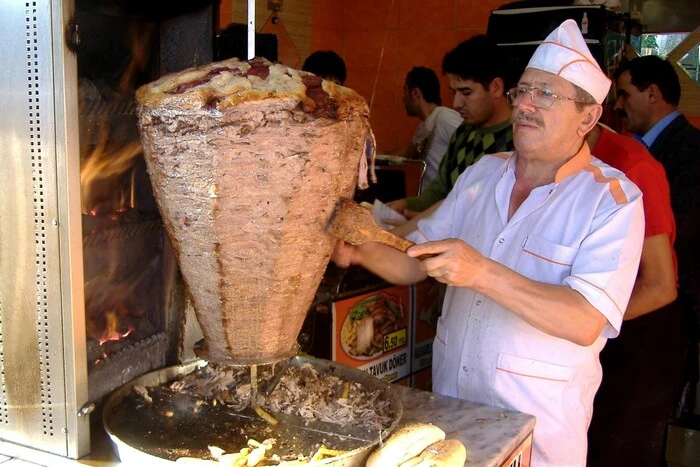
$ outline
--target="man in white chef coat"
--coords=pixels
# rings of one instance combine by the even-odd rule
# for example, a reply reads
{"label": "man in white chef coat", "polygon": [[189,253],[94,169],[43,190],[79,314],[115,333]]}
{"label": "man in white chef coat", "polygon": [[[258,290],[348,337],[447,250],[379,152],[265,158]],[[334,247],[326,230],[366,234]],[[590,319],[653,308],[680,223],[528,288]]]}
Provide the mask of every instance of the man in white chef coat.
{"label": "man in white chef coat", "polygon": [[536,50],[517,86],[508,92],[512,110],[515,151],[488,155],[466,169],[440,207],[429,217],[420,221],[409,238],[417,243],[404,254],[388,246],[372,242],[356,247],[339,242],[332,258],[340,266],[359,264],[393,283],[410,284],[431,276],[448,286],[433,348],[433,390],[438,393],[532,414],[537,418],[533,442],[533,466],[585,466],[587,434],[594,396],[602,378],[598,355],[608,339],[618,334],[639,266],[644,230],[641,191],[619,171],[592,157],[584,138],[602,114],[602,104],[611,84],[591,55],[575,22],[567,19]]}

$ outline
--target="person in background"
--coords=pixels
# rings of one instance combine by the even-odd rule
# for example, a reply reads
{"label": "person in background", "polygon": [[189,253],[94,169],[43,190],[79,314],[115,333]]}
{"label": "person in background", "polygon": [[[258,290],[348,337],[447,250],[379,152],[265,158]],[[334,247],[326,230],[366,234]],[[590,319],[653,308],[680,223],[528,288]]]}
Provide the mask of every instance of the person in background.
{"label": "person in background", "polygon": [[[700,137],[700,130],[691,125],[678,109],[681,96],[680,82],[672,63],[655,56],[645,56],[623,63],[615,72],[617,96],[615,108],[622,116],[626,127],[649,148],[649,152],[664,166],[669,182],[671,194],[671,204],[676,224],[675,252],[678,259],[678,295],[688,319],[686,326],[690,332],[688,347],[687,374],[688,385],[684,397],[686,401],[693,401],[698,375],[698,329],[700,317],[700,253],[695,244],[700,236]],[[692,407],[684,409],[692,412]],[[669,359],[677,356],[668,355]]]}
{"label": "person in background", "polygon": [[459,44],[443,57],[442,72],[447,77],[450,88],[454,95],[452,106],[464,120],[452,135],[447,150],[440,164],[437,175],[418,196],[400,199],[387,203],[388,206],[410,218],[446,197],[460,174],[469,166],[486,154],[513,150],[513,132],[510,120],[510,109],[506,100],[505,91],[513,83],[510,77],[512,69],[502,51],[489,39],[484,35],[478,35]]}
{"label": "person in background", "polygon": [[331,50],[319,50],[310,54],[304,62],[302,67],[302,71],[310,72],[326,80],[331,81],[342,86],[346,80],[347,74],[346,67],[343,59],[335,52]]}
{"label": "person in background", "polygon": [[537,422],[534,429],[532,466],[585,466],[588,428],[595,393],[602,379],[598,356],[608,338],[617,336],[639,266],[644,232],[642,193],[622,172],[592,157],[584,138],[600,118],[603,102],[611,84],[592,56],[575,21],[567,19],[537,48],[516,87],[508,91],[512,112],[515,151],[485,155],[464,171],[436,212],[418,222],[418,229],[407,237],[416,243],[404,253],[380,243],[370,242],[355,247],[338,241],[331,259],[340,267],[357,264],[393,283],[410,284],[429,276],[448,285],[433,344],[433,390],[438,393],[535,415]]}
{"label": "person in background", "polygon": [[601,385],[595,397],[591,424],[588,433],[588,465],[604,467],[624,464],[656,466],[662,465],[664,450],[664,435],[668,421],[683,384],[685,342],[683,312],[677,297],[677,269],[674,249],[675,227],[669,186],[664,168],[641,143],[627,136],[618,134],[599,124],[589,133],[587,140],[593,154],[604,162],[624,172],[642,191],[645,220],[645,232],[640,264],[619,336],[607,343],[600,355],[603,376]]}
{"label": "person in background", "polygon": [[403,101],[407,115],[413,117],[418,117],[421,121],[414,134],[411,144],[405,152],[406,158],[424,160],[426,164],[426,169],[421,181],[421,191],[436,177],[440,163],[447,149],[451,137],[455,130],[462,122],[462,117],[454,110],[447,107],[441,106],[440,83],[436,74],[432,69],[424,67],[413,67],[406,76],[403,92]]}

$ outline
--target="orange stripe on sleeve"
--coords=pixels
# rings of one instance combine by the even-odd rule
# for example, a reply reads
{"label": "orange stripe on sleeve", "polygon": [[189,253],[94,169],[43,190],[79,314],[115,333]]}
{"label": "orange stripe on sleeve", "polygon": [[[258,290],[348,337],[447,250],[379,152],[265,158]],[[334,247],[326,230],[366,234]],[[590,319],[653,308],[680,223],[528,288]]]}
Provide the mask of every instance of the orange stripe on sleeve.
{"label": "orange stripe on sleeve", "polygon": [[599,290],[609,298],[612,303],[613,301],[613,303],[620,314],[624,314],[624,309],[623,311],[620,307],[605,290],[590,282],[578,276],[572,276]]}

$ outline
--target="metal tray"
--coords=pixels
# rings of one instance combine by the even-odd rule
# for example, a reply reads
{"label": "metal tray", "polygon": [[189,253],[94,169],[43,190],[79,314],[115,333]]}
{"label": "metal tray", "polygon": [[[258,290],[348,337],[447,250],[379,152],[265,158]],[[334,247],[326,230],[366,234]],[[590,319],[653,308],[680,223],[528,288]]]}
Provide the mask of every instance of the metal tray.
{"label": "metal tray", "polygon": [[308,465],[313,466],[363,467],[372,449],[396,428],[403,412],[402,404],[392,387],[387,383],[363,371],[330,361],[308,357],[294,357],[287,364],[299,366],[308,362],[321,374],[331,374],[348,381],[357,381],[372,391],[382,391],[381,397],[386,397],[390,402],[394,415],[392,424],[384,431],[371,433],[365,430],[321,422],[307,422],[298,417],[273,414],[281,422],[273,428],[250,413],[234,412],[211,414],[194,413],[185,401],[180,405],[185,409],[177,411],[168,419],[159,418],[155,421],[128,406],[132,395],[134,386],[156,386],[186,375],[206,365],[206,361],[200,360],[177,366],[165,368],[139,377],[119,388],[108,397],[104,405],[102,419],[104,428],[115,447],[121,461],[128,465],[170,466],[175,465],[174,459],[181,457],[202,457],[208,453],[207,445],[215,445],[233,453],[246,445],[246,437],[252,437],[259,441],[271,437],[278,440],[272,451],[281,454],[302,454],[309,457],[322,444],[328,448],[346,451],[341,455],[325,459]]}

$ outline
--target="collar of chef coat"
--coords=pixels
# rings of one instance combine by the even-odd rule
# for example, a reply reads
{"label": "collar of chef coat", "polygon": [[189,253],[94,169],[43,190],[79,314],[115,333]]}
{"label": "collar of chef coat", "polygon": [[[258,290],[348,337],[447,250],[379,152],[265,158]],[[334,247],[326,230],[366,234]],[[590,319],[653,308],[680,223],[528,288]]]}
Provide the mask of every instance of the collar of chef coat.
{"label": "collar of chef coat", "polygon": [[[553,183],[556,185],[569,176],[575,174],[591,165],[592,157],[588,144],[584,142],[584,143],[578,152],[557,170]],[[517,158],[520,157],[517,150],[514,150],[509,158],[506,173],[511,173],[515,180],[515,169]]]}
{"label": "collar of chef coat", "polygon": [[[555,175],[554,184],[555,186],[562,182],[566,178],[583,170],[589,171],[594,177],[597,180],[608,184],[610,188],[611,193],[618,204],[626,203],[628,200],[626,195],[620,184],[619,179],[613,179],[603,176],[602,172],[598,166],[592,164],[592,157],[588,143],[584,143],[578,152],[558,169]],[[512,172],[514,178],[515,165],[518,155],[517,150],[514,150],[508,162],[508,167],[507,172]]]}
{"label": "collar of chef coat", "polygon": [[[555,175],[554,183],[557,184],[569,176],[579,172],[591,165],[592,157],[588,144],[584,142],[580,150],[570,159],[558,169]],[[508,170],[515,170],[515,162],[519,156],[517,150],[514,150],[508,163],[509,165]]]}
{"label": "collar of chef coat", "polygon": [[508,217],[511,193],[516,181],[515,170],[517,158],[520,157],[516,149],[507,162],[507,167],[500,182],[496,188],[496,195],[499,214],[504,225],[510,222],[517,222],[534,211],[550,197],[559,183],[568,177],[577,173],[591,166],[592,157],[588,144],[584,143],[578,152],[557,170],[553,182],[534,188],[518,208],[511,218]]}

